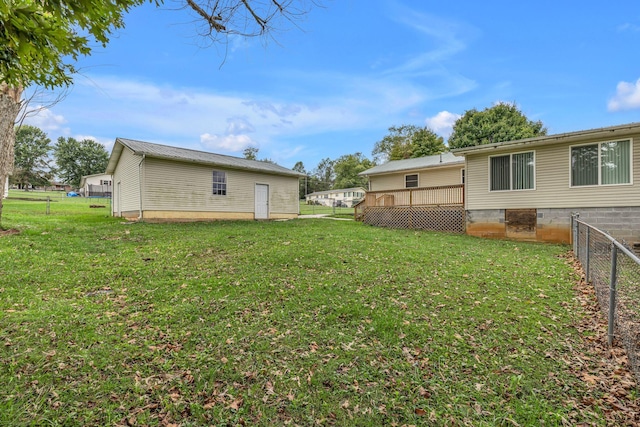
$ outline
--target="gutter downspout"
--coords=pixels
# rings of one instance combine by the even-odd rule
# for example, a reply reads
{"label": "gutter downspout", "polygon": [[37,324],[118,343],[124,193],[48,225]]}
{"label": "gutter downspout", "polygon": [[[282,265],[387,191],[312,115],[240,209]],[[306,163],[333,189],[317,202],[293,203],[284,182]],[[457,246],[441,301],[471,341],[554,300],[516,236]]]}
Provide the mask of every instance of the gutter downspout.
{"label": "gutter downspout", "polygon": [[146,155],[147,154],[142,154],[142,158],[138,166],[139,170],[139,213],[138,220],[142,220],[143,214],[142,204],[143,198],[142,190],[143,186],[142,173],[142,165],[145,159]]}

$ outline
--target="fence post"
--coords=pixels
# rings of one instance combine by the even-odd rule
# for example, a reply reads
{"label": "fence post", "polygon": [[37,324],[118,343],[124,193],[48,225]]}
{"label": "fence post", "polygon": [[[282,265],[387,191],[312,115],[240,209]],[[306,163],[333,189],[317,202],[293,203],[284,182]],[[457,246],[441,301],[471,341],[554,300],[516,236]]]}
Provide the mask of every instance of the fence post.
{"label": "fence post", "polygon": [[574,217],[575,232],[574,233],[574,255],[578,260],[580,259],[580,255],[579,250],[580,250],[579,243],[579,230],[578,215],[577,213]]}
{"label": "fence post", "polygon": [[615,315],[616,301],[617,267],[617,247],[615,243],[612,243],[611,258],[610,292],[609,307],[608,332],[608,345],[612,346],[613,342],[614,332]]}
{"label": "fence post", "polygon": [[590,227],[587,227],[586,229],[585,244],[586,248],[585,253],[585,270],[586,282],[589,283],[590,281]]}
{"label": "fence post", "polygon": [[578,258],[577,257],[577,255],[575,252],[575,238],[576,234],[575,229],[576,224],[575,217],[575,216],[572,212],[571,217],[570,229],[571,231],[571,237],[572,249],[574,253],[574,257]]}

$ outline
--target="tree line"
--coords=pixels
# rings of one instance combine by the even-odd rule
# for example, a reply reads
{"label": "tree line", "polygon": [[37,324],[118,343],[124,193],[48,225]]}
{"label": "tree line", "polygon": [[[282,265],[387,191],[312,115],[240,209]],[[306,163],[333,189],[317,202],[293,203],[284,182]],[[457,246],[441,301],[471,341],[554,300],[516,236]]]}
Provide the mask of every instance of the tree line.
{"label": "tree line", "polygon": [[109,154],[103,145],[95,141],[88,139],[77,140],[71,137],[59,137],[54,145],[45,132],[35,126],[24,125],[17,128],[15,135],[15,152],[13,173],[10,177],[10,184],[15,185],[19,188],[28,189],[32,187],[47,186],[57,177],[61,182],[75,188],[79,187],[82,176],[104,173],[109,159]]}

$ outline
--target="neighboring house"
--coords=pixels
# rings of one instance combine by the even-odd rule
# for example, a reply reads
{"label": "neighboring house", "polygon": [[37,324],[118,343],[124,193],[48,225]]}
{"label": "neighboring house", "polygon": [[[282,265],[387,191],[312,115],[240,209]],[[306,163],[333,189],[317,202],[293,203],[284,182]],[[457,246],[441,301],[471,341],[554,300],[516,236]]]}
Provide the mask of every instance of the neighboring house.
{"label": "neighboring house", "polygon": [[466,233],[476,236],[532,240],[567,243],[571,241],[570,220],[571,213],[579,213],[581,219],[628,243],[640,241],[640,123],[624,125],[457,149],[454,153],[465,158],[466,184],[465,196],[466,218]]}
{"label": "neighboring house", "polygon": [[112,176],[108,174],[96,174],[92,175],[82,176],[79,191],[80,195],[87,197],[111,197],[112,191]]}
{"label": "neighboring house", "polygon": [[324,191],[314,192],[305,196],[306,202],[308,204],[317,204],[327,206],[334,206],[351,207],[365,197],[365,189],[361,187],[354,187],[356,188],[338,189]]}
{"label": "neighboring house", "polygon": [[285,219],[297,217],[299,212],[299,179],[304,174],[270,163],[126,139],[117,137],[105,172],[113,176],[112,210],[114,216],[155,221],[198,221],[232,219]]}
{"label": "neighboring house", "polygon": [[362,172],[358,175],[369,177],[369,191],[382,191],[412,188],[433,187],[463,184],[465,175],[464,166],[464,159],[455,156],[448,152],[443,154],[410,159],[390,161]]}
{"label": "neighboring house", "polygon": [[39,187],[39,189],[41,189],[45,191],[63,191],[67,192],[72,190],[71,186],[67,184],[56,182],[51,182],[50,185],[45,186],[43,187]]}
{"label": "neighboring house", "polygon": [[371,168],[359,174],[368,177],[369,185],[364,201],[356,206],[355,218],[371,225],[401,228],[414,228],[463,233],[465,225],[463,195],[465,177],[464,160],[448,152],[442,154],[410,159],[393,161]]}

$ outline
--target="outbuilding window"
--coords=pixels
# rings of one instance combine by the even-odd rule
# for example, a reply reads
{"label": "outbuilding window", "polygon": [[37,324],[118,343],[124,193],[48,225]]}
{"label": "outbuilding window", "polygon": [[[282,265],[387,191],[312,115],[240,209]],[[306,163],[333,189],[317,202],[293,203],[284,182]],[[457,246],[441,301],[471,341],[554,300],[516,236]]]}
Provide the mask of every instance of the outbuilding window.
{"label": "outbuilding window", "polygon": [[524,152],[504,155],[500,156],[493,156],[489,158],[490,166],[490,191],[496,191],[521,190],[535,189],[535,161],[534,152]]}
{"label": "outbuilding window", "polygon": [[620,141],[612,141],[571,147],[571,186],[589,186],[606,185],[631,184],[631,140],[622,140]]}
{"label": "outbuilding window", "polygon": [[418,186],[418,174],[413,174],[409,175],[405,175],[405,188],[417,188]]}
{"label": "outbuilding window", "polygon": [[227,194],[227,186],[226,173],[223,171],[219,171],[213,170],[213,195],[223,195],[223,196]]}

